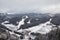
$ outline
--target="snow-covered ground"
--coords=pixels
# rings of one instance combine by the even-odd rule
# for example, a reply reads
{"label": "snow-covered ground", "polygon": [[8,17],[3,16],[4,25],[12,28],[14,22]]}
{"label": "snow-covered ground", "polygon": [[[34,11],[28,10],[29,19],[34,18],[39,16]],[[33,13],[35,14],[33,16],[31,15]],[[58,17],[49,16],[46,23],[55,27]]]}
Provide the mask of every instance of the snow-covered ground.
{"label": "snow-covered ground", "polygon": [[[40,24],[36,26],[34,26],[30,28],[26,29],[21,29],[17,31],[20,32],[21,32],[25,30],[33,32],[38,32],[42,34],[45,34],[51,31],[52,29],[52,25],[50,25],[51,18],[50,20],[44,23]],[[17,26],[12,24],[6,24],[4,23],[9,23],[9,21],[6,21],[1,24],[12,30],[16,30],[22,25],[24,25],[24,22],[26,18],[28,18],[28,16],[25,16],[25,19],[24,16],[23,16],[22,20],[18,22],[18,25]],[[26,23],[30,23],[30,19],[29,21]]]}
{"label": "snow-covered ground", "polygon": [[22,18],[22,20],[18,22],[18,25],[17,26],[12,24],[6,24],[4,23],[9,23],[9,21],[2,22],[1,24],[12,30],[16,30],[20,28],[20,26],[24,24],[25,19],[29,17],[27,15],[26,18]]}
{"label": "snow-covered ground", "polygon": [[[36,33],[45,34],[50,32],[52,30],[52,26],[56,26],[50,23],[51,19],[48,21],[44,23],[42,23],[36,26],[31,27],[27,29],[24,29],[16,30],[19,29],[21,25],[24,25],[24,22],[27,17],[28,19],[28,16],[25,17],[22,17],[22,20],[18,22],[18,25],[9,24],[5,24],[5,23],[9,23],[9,21],[2,22],[1,24],[5,26],[13,31],[22,32],[24,33],[24,37],[26,37],[22,40],[28,40],[29,36],[30,37],[33,39],[36,37],[32,35],[29,34],[33,32]],[[30,20],[26,23],[30,24],[31,23]],[[19,37],[22,35],[15,34]],[[10,32],[10,34],[14,34],[16,33]],[[36,20],[38,20],[37,18]],[[55,27],[54,29],[56,29]],[[28,30],[28,34],[27,32]],[[29,35],[26,35],[27,34]],[[20,40],[20,39],[19,38],[19,40]]]}
{"label": "snow-covered ground", "polygon": [[[40,24],[37,26],[35,26],[24,30],[30,30],[32,32],[38,32],[42,34],[45,34],[51,31],[52,27],[52,24],[51,26],[50,24],[51,18],[50,20],[44,23]],[[49,25],[47,25],[48,23]]]}

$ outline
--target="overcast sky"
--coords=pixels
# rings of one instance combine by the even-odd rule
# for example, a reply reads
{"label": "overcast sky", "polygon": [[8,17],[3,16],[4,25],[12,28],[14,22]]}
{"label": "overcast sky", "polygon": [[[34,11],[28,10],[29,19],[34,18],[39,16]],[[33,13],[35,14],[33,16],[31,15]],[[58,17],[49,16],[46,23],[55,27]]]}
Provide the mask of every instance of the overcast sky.
{"label": "overcast sky", "polygon": [[28,12],[36,12],[41,13],[39,12],[47,13],[45,12],[52,13],[56,13],[60,12],[60,0],[0,0],[0,12],[25,12],[23,13]]}

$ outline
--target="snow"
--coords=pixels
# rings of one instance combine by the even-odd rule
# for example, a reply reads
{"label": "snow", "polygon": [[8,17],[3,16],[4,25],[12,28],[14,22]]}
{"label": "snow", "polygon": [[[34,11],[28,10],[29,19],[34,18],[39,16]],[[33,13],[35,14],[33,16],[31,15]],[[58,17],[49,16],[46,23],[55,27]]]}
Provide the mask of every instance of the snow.
{"label": "snow", "polygon": [[9,21],[5,21],[4,23],[9,23]]}
{"label": "snow", "polygon": [[[17,31],[19,32],[21,32],[25,30],[28,31],[33,32],[37,32],[43,34],[45,34],[51,31],[52,30],[52,26],[54,25],[50,25],[51,23],[50,24],[51,18],[50,20],[44,23],[40,24],[36,26],[34,26],[30,28],[26,29],[21,29]],[[23,16],[21,21],[19,21],[17,26],[12,24],[5,24],[5,23],[10,21],[6,21],[1,24],[3,25],[10,29],[14,31],[15,30],[16,32],[18,28],[20,28],[21,25],[24,25],[24,22],[27,17],[28,19],[28,16]],[[26,23],[30,23],[30,19],[29,21]],[[37,18],[36,20],[38,20]]]}
{"label": "snow", "polygon": [[42,34],[45,34],[51,31],[52,30],[52,26],[50,25],[46,25],[49,24],[50,24],[51,19],[45,23],[40,24],[37,26],[35,26],[24,30],[28,30],[32,32],[38,32]]}
{"label": "snow", "polygon": [[26,23],[30,24],[31,23],[30,20]]}
{"label": "snow", "polygon": [[24,20],[26,19],[22,19],[17,26],[18,28],[22,25],[24,24]]}
{"label": "snow", "polygon": [[[24,16],[26,17],[22,17],[22,20],[18,22],[17,21],[18,25],[17,26],[12,24],[6,24],[4,23],[9,23],[9,21],[6,21],[2,23],[0,23],[13,31],[13,32],[10,32],[10,34],[15,34],[14,32],[15,31],[22,33],[23,33],[25,38],[23,39],[22,40],[28,40],[30,36],[32,39],[35,39],[36,36],[31,35],[30,33],[34,32],[35,33],[45,34],[50,32],[52,30],[52,26],[56,26],[52,24],[49,22],[53,19],[51,19],[48,21],[44,23],[40,24],[36,26],[34,26],[30,28],[26,29],[22,29],[18,30],[16,29],[20,28],[21,25],[24,25],[24,22],[27,17],[28,19],[28,16]],[[30,24],[30,20],[26,23]],[[21,35],[16,34],[17,36],[20,37]],[[53,30],[55,29],[57,28],[53,28]],[[21,39],[19,37],[19,40],[21,40]],[[36,20],[38,20],[37,18]],[[27,34],[28,34],[28,35],[27,36]]]}
{"label": "snow", "polygon": [[[52,30],[52,26],[54,25],[50,25],[51,18],[50,20],[44,23],[37,25],[39,26],[34,26],[30,28],[26,29],[17,30],[19,31],[17,32],[22,32],[23,31],[24,32],[26,31],[35,32],[33,33],[37,32],[43,34],[45,34],[51,31]],[[47,24],[48,24],[48,25],[47,26]]]}
{"label": "snow", "polygon": [[2,22],[1,24],[12,30],[18,30],[16,29],[20,28],[20,26],[24,24],[25,19],[29,17],[27,15],[24,19],[23,17],[22,20],[18,22],[18,25],[17,26],[12,24],[6,24],[4,23],[9,23],[9,21]]}
{"label": "snow", "polygon": [[40,20],[38,18],[35,20]]}

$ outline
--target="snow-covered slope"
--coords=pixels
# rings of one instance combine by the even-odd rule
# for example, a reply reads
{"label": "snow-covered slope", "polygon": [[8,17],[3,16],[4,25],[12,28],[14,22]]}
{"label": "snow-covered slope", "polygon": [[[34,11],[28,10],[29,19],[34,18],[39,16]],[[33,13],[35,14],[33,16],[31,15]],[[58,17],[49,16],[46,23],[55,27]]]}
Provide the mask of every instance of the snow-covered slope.
{"label": "snow-covered slope", "polygon": [[[9,24],[5,24],[5,23],[9,23],[9,21],[2,22],[1,24],[14,31],[20,32],[26,30],[32,32],[38,32],[42,34],[45,34],[51,31],[52,29],[52,25],[50,25],[51,18],[50,20],[45,22],[46,23],[42,23],[38,25],[28,28],[24,29],[16,30],[20,28],[20,26],[26,24],[24,23],[25,19],[30,18],[27,16],[23,16],[21,21],[18,22],[16,21],[18,24],[18,25]],[[31,20],[30,19],[27,23],[30,24],[32,23],[30,22]],[[40,19],[35,19],[38,20]]]}
{"label": "snow-covered slope", "polygon": [[[45,34],[51,31],[52,29],[52,25],[50,25],[50,23],[51,19],[45,23],[40,24],[36,26],[26,29],[23,30],[25,30],[33,32],[37,32],[43,34]],[[20,31],[19,29],[18,33]]]}
{"label": "snow-covered slope", "polygon": [[20,26],[24,24],[24,20],[29,17],[27,15],[26,18],[22,18],[22,20],[18,22],[18,25],[17,26],[12,24],[6,24],[4,23],[9,23],[9,21],[2,22],[1,24],[12,30],[18,30],[16,29],[20,28]]}

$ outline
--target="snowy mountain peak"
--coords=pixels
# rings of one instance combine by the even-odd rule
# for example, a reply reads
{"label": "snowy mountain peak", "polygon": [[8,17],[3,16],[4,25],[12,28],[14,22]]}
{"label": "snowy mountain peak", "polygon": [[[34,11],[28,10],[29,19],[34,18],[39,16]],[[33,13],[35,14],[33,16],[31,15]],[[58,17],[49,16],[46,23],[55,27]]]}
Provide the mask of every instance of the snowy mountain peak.
{"label": "snowy mountain peak", "polygon": [[28,17],[29,16],[24,16],[21,18],[27,19]]}

